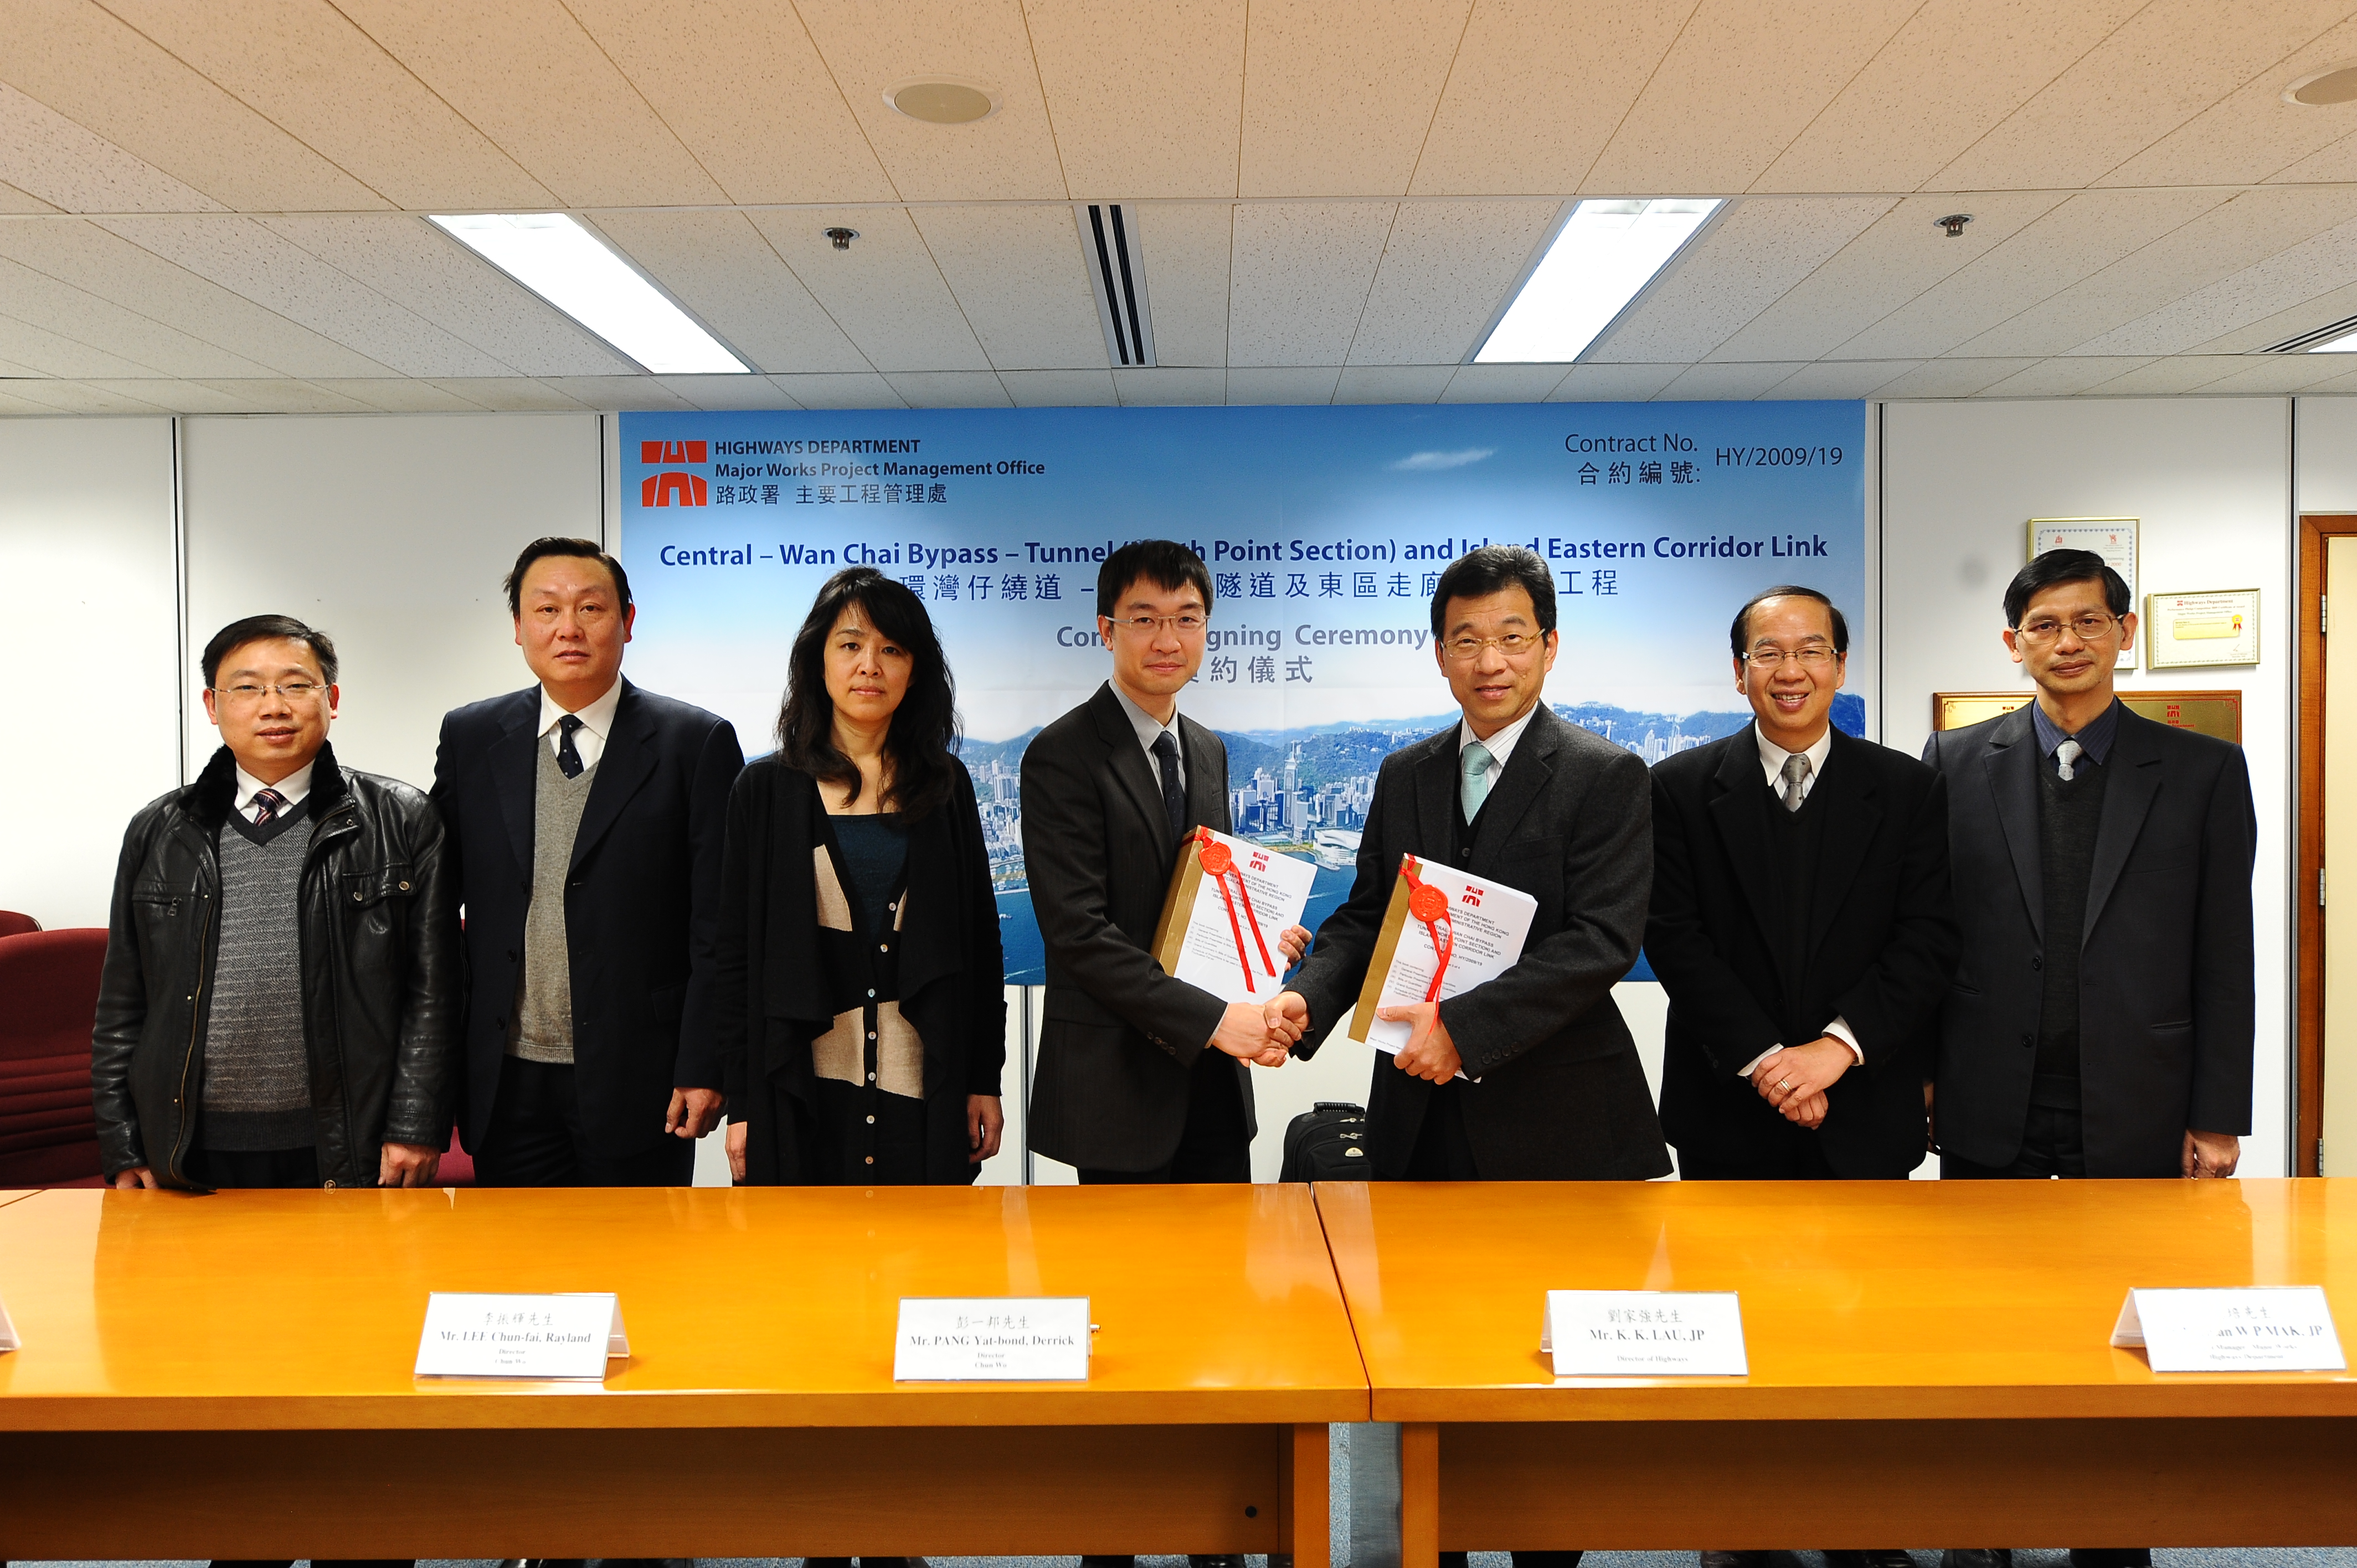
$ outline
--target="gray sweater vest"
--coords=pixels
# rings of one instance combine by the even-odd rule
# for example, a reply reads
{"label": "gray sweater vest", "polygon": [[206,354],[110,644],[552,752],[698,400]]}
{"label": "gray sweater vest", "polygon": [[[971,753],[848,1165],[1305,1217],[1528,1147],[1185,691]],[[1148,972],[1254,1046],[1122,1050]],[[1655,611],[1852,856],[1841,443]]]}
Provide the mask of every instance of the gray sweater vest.
{"label": "gray sweater vest", "polygon": [[221,902],[213,981],[205,1034],[199,1137],[203,1146],[226,1151],[273,1151],[312,1147],[315,1142],[300,969],[300,879],[310,839],[308,811],[299,805],[291,817],[251,837],[235,822],[224,824],[220,832]]}
{"label": "gray sweater vest", "polygon": [[597,768],[591,765],[574,779],[565,778],[546,736],[537,740],[533,865],[513,1030],[510,1036],[508,1054],[536,1062],[570,1065],[574,1059],[573,1004],[565,908],[567,879],[575,841]]}

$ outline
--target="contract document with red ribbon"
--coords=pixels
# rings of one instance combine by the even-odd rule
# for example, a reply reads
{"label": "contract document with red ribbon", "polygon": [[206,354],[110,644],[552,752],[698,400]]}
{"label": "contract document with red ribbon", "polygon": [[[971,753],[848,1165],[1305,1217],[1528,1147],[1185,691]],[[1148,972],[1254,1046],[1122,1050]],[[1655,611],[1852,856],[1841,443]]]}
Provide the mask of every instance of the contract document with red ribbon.
{"label": "contract document with red ribbon", "polygon": [[1164,972],[1229,1002],[1266,1002],[1280,990],[1286,961],[1277,944],[1280,933],[1301,921],[1317,871],[1313,862],[1199,826],[1182,846],[1151,947]]}
{"label": "contract document with red ribbon", "polygon": [[1348,1037],[1394,1054],[1408,1041],[1412,1027],[1405,1021],[1385,1022],[1376,1019],[1377,1009],[1450,998],[1499,975],[1518,961],[1536,910],[1536,900],[1520,890],[1412,855],[1404,856],[1350,1028]]}

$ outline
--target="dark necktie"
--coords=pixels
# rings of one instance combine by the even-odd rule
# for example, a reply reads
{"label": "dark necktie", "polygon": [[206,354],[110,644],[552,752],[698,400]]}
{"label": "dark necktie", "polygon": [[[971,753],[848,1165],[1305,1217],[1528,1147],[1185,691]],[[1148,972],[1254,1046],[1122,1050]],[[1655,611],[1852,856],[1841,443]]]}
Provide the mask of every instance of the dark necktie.
{"label": "dark necktie", "polygon": [[1186,832],[1187,813],[1185,790],[1179,776],[1178,746],[1171,735],[1166,730],[1154,742],[1152,750],[1159,764],[1160,784],[1167,820],[1174,841]]}
{"label": "dark necktie", "polygon": [[254,825],[259,826],[271,822],[287,803],[285,798],[274,789],[266,787],[255,792],[252,801],[256,809]]}
{"label": "dark necktie", "polygon": [[586,725],[576,715],[567,714],[559,722],[560,742],[556,754],[557,766],[567,779],[577,779],[584,769],[584,764],[576,746],[575,735]]}

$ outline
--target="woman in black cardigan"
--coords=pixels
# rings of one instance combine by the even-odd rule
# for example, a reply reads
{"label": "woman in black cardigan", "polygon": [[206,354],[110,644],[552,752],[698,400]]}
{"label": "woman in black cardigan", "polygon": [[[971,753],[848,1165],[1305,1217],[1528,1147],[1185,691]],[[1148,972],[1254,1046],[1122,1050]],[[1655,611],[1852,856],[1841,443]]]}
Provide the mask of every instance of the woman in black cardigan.
{"label": "woman in black cardigan", "polygon": [[775,754],[744,768],[730,796],[719,932],[716,1028],[727,1072],[727,1150],[736,1179],[752,1185],[970,1184],[1001,1141],[1005,1006],[996,909],[973,781],[957,757],[953,683],[925,607],[905,585],[866,566],[839,571],[823,587],[793,645]]}

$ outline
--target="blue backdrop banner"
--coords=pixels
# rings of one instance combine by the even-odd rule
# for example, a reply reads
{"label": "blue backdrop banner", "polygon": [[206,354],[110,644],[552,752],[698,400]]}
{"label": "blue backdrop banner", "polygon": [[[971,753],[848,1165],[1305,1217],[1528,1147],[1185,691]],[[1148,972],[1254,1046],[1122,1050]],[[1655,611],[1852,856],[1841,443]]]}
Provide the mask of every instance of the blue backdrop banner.
{"label": "blue backdrop banner", "polygon": [[[1731,673],[1727,628],[1735,608],[1761,587],[1792,581],[1821,588],[1860,627],[1865,591],[1864,406],[1857,402],[1608,404],[626,413],[621,416],[622,555],[640,613],[628,670],[639,684],[712,708],[734,721],[749,756],[770,751],[792,639],[820,584],[843,565],[870,564],[908,584],[927,603],[952,661],[999,892],[1009,983],[1044,977],[1020,849],[1019,759],[1030,735],[1093,692],[1110,668],[1094,629],[1095,564],[1125,540],[1163,536],[1188,542],[1208,563],[1216,590],[1205,666],[1180,704],[1227,739],[1235,831],[1318,860],[1311,927],[1346,894],[1360,826],[1381,757],[1456,719],[1430,634],[1429,596],[1446,564],[1482,542],[1530,544],[1555,571],[1562,645],[1546,698],[1564,715],[1653,761],[1749,722]],[[1845,693],[1835,723],[1860,734],[1864,704]]]}

